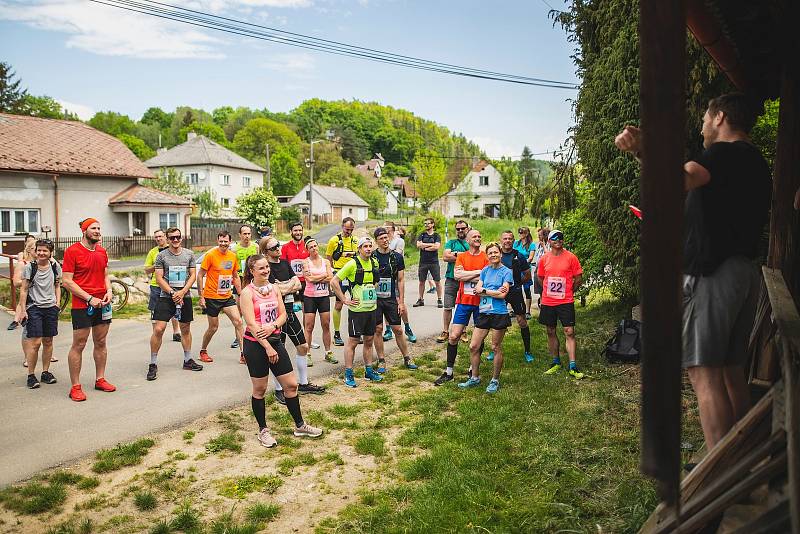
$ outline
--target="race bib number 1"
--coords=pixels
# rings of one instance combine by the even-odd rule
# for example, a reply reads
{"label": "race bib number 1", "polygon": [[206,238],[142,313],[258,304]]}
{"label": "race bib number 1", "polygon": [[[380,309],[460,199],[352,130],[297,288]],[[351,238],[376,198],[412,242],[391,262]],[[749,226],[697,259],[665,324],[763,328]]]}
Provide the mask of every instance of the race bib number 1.
{"label": "race bib number 1", "polygon": [[547,278],[546,283],[546,290],[549,297],[560,300],[564,300],[566,297],[566,279],[563,277],[551,277],[553,276]]}
{"label": "race bib number 1", "polygon": [[391,278],[380,278],[378,284],[377,291],[376,293],[378,298],[389,298],[391,295]]}
{"label": "race bib number 1", "polygon": [[469,282],[464,282],[464,289],[463,294],[466,295],[470,295],[474,296],[475,294],[475,290],[477,283],[477,281],[467,281]]}
{"label": "race bib number 1", "polygon": [[172,287],[179,288],[183,288],[186,282],[187,278],[187,266],[169,266],[167,277],[168,284]]}
{"label": "race bib number 1", "polygon": [[232,275],[219,275],[218,282],[217,293],[221,295],[226,295],[232,293]]}

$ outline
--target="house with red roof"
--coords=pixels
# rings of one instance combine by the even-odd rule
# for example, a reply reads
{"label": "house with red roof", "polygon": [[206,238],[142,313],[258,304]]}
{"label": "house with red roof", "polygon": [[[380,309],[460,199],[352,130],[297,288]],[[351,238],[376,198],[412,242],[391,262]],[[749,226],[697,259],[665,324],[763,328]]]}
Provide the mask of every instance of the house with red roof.
{"label": "house with red roof", "polygon": [[53,238],[80,237],[79,221],[89,217],[98,218],[104,236],[129,236],[152,233],[155,229],[176,226],[188,235],[190,231],[191,200],[152,189],[140,184],[140,180],[154,177],[153,173],[118,139],[78,121],[57,120],[0,113],[0,252],[12,254],[21,250],[25,233]]}

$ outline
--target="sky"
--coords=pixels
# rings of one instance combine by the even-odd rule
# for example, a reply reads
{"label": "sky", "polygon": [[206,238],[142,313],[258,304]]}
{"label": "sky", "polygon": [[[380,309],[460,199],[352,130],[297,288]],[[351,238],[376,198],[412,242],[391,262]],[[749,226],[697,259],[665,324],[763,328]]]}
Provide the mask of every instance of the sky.
{"label": "sky", "polygon": [[[31,94],[51,96],[85,120],[98,111],[117,111],[138,120],[146,109],[155,105],[169,112],[183,104],[208,110],[225,105],[288,111],[310,98],[373,101],[410,111],[464,135],[481,146],[489,157],[517,156],[527,144],[535,154],[559,148],[574,122],[571,100],[576,97],[576,90],[535,87],[446,75],[339,56],[218,32],[122,10],[86,0],[0,0],[0,60],[10,64]],[[170,3],[240,20],[345,43],[464,66],[578,84],[566,33],[548,18],[549,6],[560,7],[558,0],[258,0],[162,0]]]}

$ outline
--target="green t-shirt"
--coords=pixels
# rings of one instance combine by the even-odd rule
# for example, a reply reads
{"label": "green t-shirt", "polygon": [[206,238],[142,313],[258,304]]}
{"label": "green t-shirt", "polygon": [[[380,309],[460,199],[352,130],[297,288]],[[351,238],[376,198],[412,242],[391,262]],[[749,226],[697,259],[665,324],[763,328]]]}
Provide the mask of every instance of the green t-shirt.
{"label": "green t-shirt", "polygon": [[[466,240],[458,239],[450,239],[445,245],[445,250],[450,250],[453,252],[465,252],[469,250],[469,246]],[[454,279],[454,271],[455,261],[451,263],[447,262],[446,278]]]}
{"label": "green t-shirt", "polygon": [[[146,257],[144,265],[148,267],[154,266],[155,260],[157,256],[160,251],[159,247],[155,246],[148,253]],[[156,280],[155,273],[153,273],[150,280],[149,284],[154,287],[158,287],[158,284]]]}
{"label": "green t-shirt", "polygon": [[[350,283],[352,299],[358,299],[359,305],[348,308],[354,312],[367,312],[376,310],[376,301],[377,295],[372,273],[373,265],[371,259],[363,260],[360,255],[355,258],[350,260],[338,271],[336,276],[341,280],[347,279]],[[364,272],[363,285],[355,285],[356,265],[356,261],[360,262]]]}
{"label": "green t-shirt", "polygon": [[243,247],[241,244],[237,243],[232,247],[233,252],[235,253],[238,261],[239,267],[239,275],[243,277],[247,258],[251,257],[250,256],[258,254],[258,245],[252,242],[248,247]]}

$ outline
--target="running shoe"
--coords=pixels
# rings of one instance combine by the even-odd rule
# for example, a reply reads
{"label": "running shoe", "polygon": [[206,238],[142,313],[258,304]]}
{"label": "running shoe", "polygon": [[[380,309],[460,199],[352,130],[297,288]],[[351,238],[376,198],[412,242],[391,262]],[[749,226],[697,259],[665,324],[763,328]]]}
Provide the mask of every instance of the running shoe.
{"label": "running shoe", "polygon": [[148,371],[146,376],[146,380],[151,381],[156,380],[157,376],[157,371],[158,369],[157,364],[149,364]]}
{"label": "running shoe", "polygon": [[304,423],[302,426],[295,428],[293,433],[295,437],[308,437],[315,438],[319,437],[323,435],[323,430]]}
{"label": "running shoe", "polygon": [[230,348],[234,349],[239,348],[239,343],[238,339],[236,339],[231,343]]}
{"label": "running shoe", "polygon": [[203,366],[199,364],[197,364],[194,360],[190,358],[189,360],[183,362],[183,370],[196,371],[201,371],[203,370]]}
{"label": "running shoe", "polygon": [[357,384],[354,377],[353,370],[351,369],[345,369],[345,373],[344,384],[348,387],[354,388],[357,387]]}
{"label": "running shoe", "polygon": [[437,308],[443,308],[443,303],[442,299],[437,299]]}
{"label": "running shoe", "polygon": [[17,328],[19,324],[18,322],[14,320],[8,325],[7,330],[11,331]]}
{"label": "running shoe", "polygon": [[418,366],[411,359],[408,359],[404,360],[404,366],[409,370],[414,370],[418,369]]}
{"label": "running shoe", "polygon": [[79,384],[72,386],[68,395],[71,400],[78,402],[85,401],[87,397],[82,390],[82,386]]}
{"label": "running shoe", "polygon": [[267,448],[272,448],[276,446],[278,442],[274,438],[270,433],[268,428],[265,427],[259,431],[258,438],[259,443],[263,446]]}
{"label": "running shoe", "polygon": [[389,328],[388,324],[383,335],[383,339],[386,343],[387,342],[393,339],[393,333],[390,327]]}
{"label": "running shoe", "polygon": [[326,388],[309,382],[306,384],[302,384],[298,385],[298,392],[301,394],[321,394],[325,393]]}
{"label": "running shoe", "polygon": [[364,335],[360,336],[359,336],[358,340],[358,344],[360,345],[364,343],[363,336]]}
{"label": "running shoe", "polygon": [[50,361],[51,363],[55,363],[59,361],[58,358],[57,358],[53,356]]}
{"label": "running shoe", "polygon": [[335,333],[334,331],[334,345],[337,346],[344,346],[344,342],[341,337],[340,332],[336,331]]}
{"label": "running shoe", "polygon": [[116,387],[108,382],[106,380],[103,376],[102,378],[97,379],[95,383],[94,389],[106,392],[112,392],[116,391]]}
{"label": "running shoe", "polygon": [[474,387],[480,385],[481,381],[479,377],[474,377],[470,376],[466,381],[458,384],[458,387],[464,389]]}
{"label": "running shoe", "polygon": [[422,299],[418,299],[412,306],[413,307],[420,307],[424,306],[424,302]]}
{"label": "running shoe", "polygon": [[199,360],[202,362],[206,363],[210,363],[214,361],[214,359],[209,355],[205,349],[201,349],[199,355]]}
{"label": "running shoe", "polygon": [[27,369],[28,365],[27,360],[23,360],[23,367],[26,367]]}
{"label": "running shoe", "polygon": [[493,361],[495,356],[495,355],[494,351],[490,351],[486,357],[486,361]]}
{"label": "running shoe", "polygon": [[499,380],[494,378],[492,378],[489,383],[486,389],[486,392],[491,394],[497,392],[500,386]]}
{"label": "running shoe", "polygon": [[465,332],[463,332],[460,339],[462,343],[469,343],[470,339],[467,333]]}
{"label": "running shoe", "polygon": [[573,367],[575,368],[570,368],[568,372],[570,376],[571,376],[578,380],[584,378],[585,375],[576,368],[578,367]]}
{"label": "running shoe", "polygon": [[246,360],[243,353],[240,353],[239,363],[242,364],[246,364]]}
{"label": "running shoe", "polygon": [[409,342],[413,343],[417,343],[417,338],[414,334],[410,326],[411,325],[406,324],[405,327],[405,334]]}
{"label": "running shoe", "polygon": [[319,344],[315,342],[311,342],[310,344],[310,348],[315,350],[320,348],[320,344]]}
{"label": "running shoe", "polygon": [[43,371],[41,374],[41,381],[47,384],[53,384],[57,383],[57,381],[53,374],[48,371]]}
{"label": "running shoe", "polygon": [[383,377],[379,374],[375,372],[373,368],[369,366],[365,368],[365,379],[370,380],[376,382],[382,381]]}
{"label": "running shoe", "polygon": [[181,342],[182,340],[181,334],[179,333],[174,333],[172,337],[173,342]]}
{"label": "running shoe", "polygon": [[277,402],[283,405],[286,405],[286,401],[285,396],[282,390],[275,390],[274,392],[274,396]]}
{"label": "running shoe", "polygon": [[558,372],[561,368],[561,364],[554,364],[556,363],[552,364],[550,368],[543,373],[546,375],[552,375]]}
{"label": "running shoe", "polygon": [[532,354],[529,352],[525,352],[524,354],[524,358],[526,363],[530,363],[534,362],[534,358]]}
{"label": "running shoe", "polygon": [[510,313],[508,313],[511,318],[513,318],[517,315],[516,314],[512,309],[511,311],[508,312]]}
{"label": "running shoe", "polygon": [[313,362],[312,357],[310,352],[306,355],[307,361],[307,367],[313,367]]}
{"label": "running shoe", "polygon": [[339,364],[338,359],[336,359],[332,351],[327,351],[324,358],[326,362],[333,364]]}
{"label": "running shoe", "polygon": [[40,384],[35,375],[31,374],[30,373],[27,377],[27,387],[30,389],[35,389],[40,387]]}
{"label": "running shoe", "polygon": [[526,313],[525,317],[528,321],[532,319],[532,317],[531,313]]}
{"label": "running shoe", "polygon": [[385,360],[380,360],[379,358],[378,362],[377,373],[380,374],[385,374],[386,372],[386,364]]}
{"label": "running shoe", "polygon": [[434,286],[430,288],[425,292],[428,294],[434,294],[436,291],[436,287]]}
{"label": "running shoe", "polygon": [[442,331],[436,339],[437,344],[438,343],[444,343],[448,341],[449,337],[449,335],[447,331]]}
{"label": "running shoe", "polygon": [[452,381],[454,380],[454,376],[452,374],[448,374],[444,371],[441,376],[434,381],[434,386],[439,386],[447,382]]}

